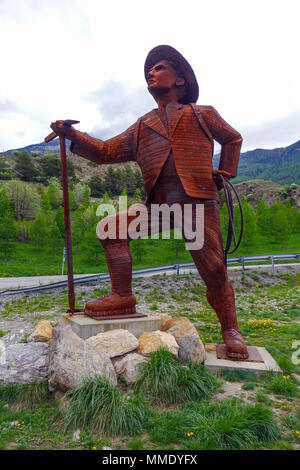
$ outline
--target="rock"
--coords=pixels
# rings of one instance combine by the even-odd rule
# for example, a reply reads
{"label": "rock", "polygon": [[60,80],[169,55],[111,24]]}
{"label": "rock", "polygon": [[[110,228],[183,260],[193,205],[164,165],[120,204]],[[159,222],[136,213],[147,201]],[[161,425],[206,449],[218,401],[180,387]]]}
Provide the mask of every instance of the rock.
{"label": "rock", "polygon": [[4,364],[6,360],[6,345],[4,341],[2,340],[0,340],[0,366]]}
{"label": "rock", "polygon": [[48,370],[48,344],[42,343],[19,343],[6,346],[0,357],[0,381],[10,383],[19,384],[37,382],[44,380],[47,376]]}
{"label": "rock", "polygon": [[52,332],[53,328],[50,322],[46,320],[41,320],[35,327],[35,329],[33,333],[27,338],[27,342],[47,342],[51,339],[52,335]]}
{"label": "rock", "polygon": [[178,351],[179,347],[173,335],[158,330],[154,332],[145,332],[139,337],[138,344],[138,348],[140,353],[144,355],[148,355],[153,352],[154,352],[160,348],[165,348],[169,350],[174,356],[178,357]]}
{"label": "rock", "polygon": [[114,367],[116,372],[118,376],[122,376],[127,383],[132,383],[136,381],[138,376],[140,367],[142,363],[147,362],[145,361],[149,360],[140,354],[135,353],[131,353],[120,359],[114,360]]}
{"label": "rock", "polygon": [[172,319],[172,317],[170,315],[161,313],[150,313],[147,315],[157,317],[161,319],[161,324],[160,329],[163,329],[164,326],[167,321]]}
{"label": "rock", "polygon": [[27,333],[31,330],[24,331],[26,330],[22,329],[21,330],[12,332],[7,334],[4,336],[3,336],[1,340],[5,343],[6,346],[8,346],[12,344],[20,343],[20,342],[24,337],[25,333]]}
{"label": "rock", "polygon": [[131,333],[127,330],[123,329],[115,329],[117,330],[112,330],[102,333],[100,333],[95,336],[88,338],[85,342],[94,347],[98,350],[105,353],[109,357],[111,358],[122,355],[137,349],[138,345],[138,341],[136,337]]}
{"label": "rock", "polygon": [[49,344],[49,366],[48,381],[50,391],[61,390],[62,392],[79,387],[86,378],[100,377],[105,378],[113,385],[117,385],[117,379],[115,371],[109,357],[98,349],[95,348],[79,337],[75,334],[70,326],[57,327],[53,330],[53,334]]}
{"label": "rock", "polygon": [[193,362],[204,362],[206,354],[203,344],[194,325],[185,317],[181,317],[172,319],[165,323],[163,330],[170,334],[174,336],[179,346],[178,357],[182,360],[189,360]]}

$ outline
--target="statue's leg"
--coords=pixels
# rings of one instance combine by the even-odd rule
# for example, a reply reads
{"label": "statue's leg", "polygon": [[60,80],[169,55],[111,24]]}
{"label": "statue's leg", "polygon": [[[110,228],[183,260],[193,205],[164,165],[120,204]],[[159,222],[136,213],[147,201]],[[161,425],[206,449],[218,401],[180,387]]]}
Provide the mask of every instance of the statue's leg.
{"label": "statue's leg", "polygon": [[237,359],[246,359],[248,356],[246,345],[238,327],[233,287],[228,277],[225,264],[222,237],[220,227],[218,205],[211,202],[204,205],[204,244],[201,250],[190,250],[192,256],[199,273],[207,287],[207,300],[215,311],[219,319],[221,326],[223,339],[226,345],[227,355],[232,358]]}
{"label": "statue's leg", "polygon": [[[103,227],[108,226],[112,232],[106,239],[100,239],[98,227],[97,232],[101,244],[104,248],[106,260],[110,275],[112,289],[111,293],[101,298],[90,301],[85,305],[84,313],[94,318],[106,316],[125,314],[135,314],[136,299],[132,292],[132,258],[129,246],[129,241],[128,237],[124,239],[119,239],[119,231],[120,213],[107,217],[101,221]],[[127,235],[128,224],[132,218],[127,217],[122,219],[123,227],[123,234]]]}

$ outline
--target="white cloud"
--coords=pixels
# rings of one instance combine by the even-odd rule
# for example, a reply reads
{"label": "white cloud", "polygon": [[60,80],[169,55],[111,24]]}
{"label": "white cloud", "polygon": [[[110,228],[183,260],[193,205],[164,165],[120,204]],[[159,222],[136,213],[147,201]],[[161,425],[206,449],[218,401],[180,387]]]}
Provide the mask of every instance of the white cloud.
{"label": "white cloud", "polygon": [[[72,118],[80,120],[78,129],[108,135],[121,131],[141,114],[156,105],[147,94],[143,73],[143,65],[147,52],[158,43],[174,45],[190,61],[198,78],[200,91],[199,103],[213,105],[227,121],[244,134],[244,146],[273,146],[290,144],[298,130],[295,120],[300,109],[299,83],[300,67],[298,57],[299,31],[298,22],[300,9],[299,0],[244,0],[212,0],[190,0],[184,4],[181,0],[154,0],[150,3],[136,0],[104,2],[97,0],[0,0],[1,73],[0,78],[1,102],[17,106],[9,114],[0,112],[0,149],[22,146],[41,141],[48,132],[50,122],[56,119]],[[282,123],[280,128],[268,123],[272,120]]]}

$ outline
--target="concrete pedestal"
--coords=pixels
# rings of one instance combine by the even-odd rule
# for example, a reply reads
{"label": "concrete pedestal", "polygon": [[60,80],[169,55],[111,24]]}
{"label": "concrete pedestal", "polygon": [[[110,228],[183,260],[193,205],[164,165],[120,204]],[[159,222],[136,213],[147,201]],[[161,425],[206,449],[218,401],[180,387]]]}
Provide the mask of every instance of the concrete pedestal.
{"label": "concrete pedestal", "polygon": [[160,330],[162,325],[162,321],[160,318],[152,316],[147,316],[139,318],[130,318],[110,320],[95,320],[83,314],[70,316],[69,314],[64,314],[62,317],[62,323],[65,325],[70,325],[75,333],[82,339],[87,339],[100,333],[116,329],[126,329],[138,338],[143,332],[150,332]]}
{"label": "concrete pedestal", "polygon": [[256,347],[263,362],[236,361],[225,359],[218,359],[217,354],[216,348],[216,344],[206,344],[205,347],[206,354],[206,358],[204,364],[207,368],[213,372],[219,370],[225,369],[230,370],[243,370],[258,374],[265,374],[269,371],[282,372],[280,368],[276,362],[270,354],[265,348],[261,347]]}

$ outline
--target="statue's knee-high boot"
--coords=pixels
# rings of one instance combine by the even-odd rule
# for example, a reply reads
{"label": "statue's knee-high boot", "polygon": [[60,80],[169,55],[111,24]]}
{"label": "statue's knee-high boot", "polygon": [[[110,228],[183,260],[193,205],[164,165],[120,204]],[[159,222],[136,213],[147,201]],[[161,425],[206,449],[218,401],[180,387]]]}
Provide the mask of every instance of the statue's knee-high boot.
{"label": "statue's knee-high boot", "polygon": [[131,282],[132,278],[132,258],[128,240],[106,240],[101,242],[104,248],[107,264],[111,278],[112,292],[104,297],[90,301],[86,304],[84,312],[88,315],[94,318],[104,316],[124,314],[135,314],[135,310],[136,300],[132,292]]}
{"label": "statue's knee-high boot", "polygon": [[208,287],[206,295],[208,301],[217,314],[221,325],[223,339],[226,345],[227,354],[229,357],[246,359],[248,356],[247,347],[238,327],[234,293],[231,281],[227,280],[219,287],[213,289]]}

